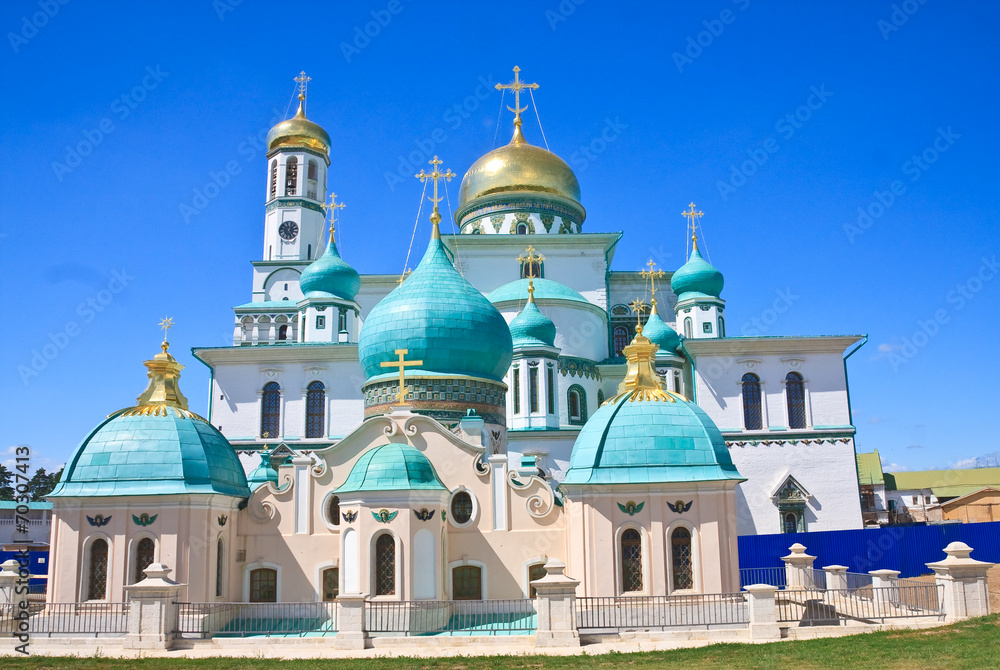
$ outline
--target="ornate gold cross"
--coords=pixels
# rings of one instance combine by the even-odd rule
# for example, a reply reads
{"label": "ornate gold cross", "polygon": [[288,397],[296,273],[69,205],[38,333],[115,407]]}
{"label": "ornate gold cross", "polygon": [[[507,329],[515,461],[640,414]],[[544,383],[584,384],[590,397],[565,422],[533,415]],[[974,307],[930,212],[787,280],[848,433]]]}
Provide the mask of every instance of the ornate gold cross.
{"label": "ornate gold cross", "polygon": [[322,205],[323,208],[330,218],[330,223],[329,232],[332,239],[335,229],[336,211],[342,209],[347,205],[344,203],[336,203],[336,193],[331,193],[330,198],[330,202]]}
{"label": "ornate gold cross", "polygon": [[641,325],[641,317],[644,312],[644,309],[646,306],[645,300],[641,298],[638,298],[629,303],[629,306],[632,310],[637,316],[637,325]]}
{"label": "ornate gold cross", "polygon": [[535,90],[539,88],[539,84],[535,83],[525,83],[519,79],[520,68],[516,65],[513,69],[514,75],[514,81],[509,84],[495,84],[496,90],[512,90],[515,96],[515,104],[514,108],[507,106],[509,110],[515,113],[515,124],[520,125],[520,114],[527,109],[527,107],[521,108],[519,104],[519,96],[522,89],[530,89]]}
{"label": "ornate gold cross", "polygon": [[640,271],[640,275],[650,283],[651,295],[653,301],[655,301],[656,287],[656,281],[663,278],[666,273],[662,270],[656,270],[654,261],[650,259],[647,264],[648,270],[644,270]]}
{"label": "ornate gold cross", "polygon": [[429,198],[434,204],[434,210],[431,217],[432,222],[436,225],[440,220],[440,215],[438,212],[438,204],[442,198],[438,196],[438,181],[443,178],[448,181],[457,175],[449,169],[445,172],[441,172],[438,167],[443,163],[436,155],[429,163],[433,165],[433,170],[429,173],[422,169],[415,176],[423,183],[429,179],[433,181],[433,196]]}
{"label": "ornate gold cross", "polygon": [[535,273],[535,268],[540,269],[540,263],[545,260],[544,256],[537,254],[533,246],[529,245],[526,249],[526,254],[518,256],[517,260],[524,265],[526,272],[525,278],[533,279],[538,277],[539,275]]}
{"label": "ornate gold cross", "polygon": [[405,405],[407,390],[405,386],[405,367],[423,365],[423,360],[407,361],[403,358],[408,353],[408,349],[396,349],[394,353],[399,357],[397,361],[391,361],[383,362],[379,365],[386,368],[393,367],[398,367],[399,371],[399,392],[397,395],[398,405]]}
{"label": "ornate gold cross", "polygon": [[307,76],[305,72],[301,71],[299,75],[293,79],[298,83],[299,93],[300,99],[304,98],[306,91],[308,82],[311,81],[311,77]]}
{"label": "ornate gold cross", "polygon": [[174,325],[174,320],[170,317],[164,317],[159,324],[159,328],[164,331],[164,342],[166,342],[168,330]]}
{"label": "ornate gold cross", "polygon": [[703,212],[699,211],[695,211],[695,205],[692,201],[689,206],[691,208],[687,211],[683,211],[682,216],[688,219],[688,225],[690,226],[691,230],[692,241],[694,242],[695,248],[697,248],[697,243],[696,230],[697,220],[703,216]]}

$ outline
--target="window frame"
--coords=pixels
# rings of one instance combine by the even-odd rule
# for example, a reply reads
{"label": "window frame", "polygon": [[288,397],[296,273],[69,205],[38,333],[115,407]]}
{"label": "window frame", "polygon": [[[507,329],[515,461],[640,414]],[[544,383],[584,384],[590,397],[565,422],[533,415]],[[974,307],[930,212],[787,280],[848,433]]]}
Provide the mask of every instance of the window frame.
{"label": "window frame", "polygon": [[138,576],[139,553],[140,545],[145,540],[152,542],[152,558],[146,567],[158,561],[159,549],[159,544],[153,534],[148,532],[141,532],[134,536],[130,542],[129,547],[129,551],[128,572],[127,577],[129,586],[135,584],[145,578],[145,576]]}
{"label": "window frame", "polygon": [[[648,541],[647,535],[642,527],[637,524],[629,523],[621,526],[616,534],[615,543],[615,567],[617,592],[620,596],[633,595],[649,595]],[[624,580],[624,548],[623,543],[625,533],[635,531],[639,537],[639,570],[641,582],[641,591],[626,591]]]}
{"label": "window frame", "polygon": [[[270,381],[265,383],[261,390],[261,396],[259,434],[263,439],[266,432],[267,435],[266,439],[271,439],[280,438],[281,434],[281,415],[282,406],[281,387],[279,383],[275,381]],[[268,397],[274,397],[274,406],[273,410],[268,407]],[[274,432],[270,430],[273,417],[273,422]]]}
{"label": "window frame", "polygon": [[[789,429],[799,430],[808,429],[810,424],[807,410],[806,393],[805,389],[806,381],[802,373],[792,370],[785,375],[784,384],[787,425]],[[792,421],[797,409],[801,414],[801,425],[795,425],[799,421]],[[793,408],[793,404],[801,406]],[[792,388],[796,389],[793,396]]]}
{"label": "window frame", "polygon": [[[702,576],[700,568],[701,563],[700,550],[700,537],[696,527],[692,523],[682,520],[676,520],[668,526],[665,533],[667,561],[666,563],[668,595],[677,594],[702,593]],[[690,536],[690,554],[692,578],[692,585],[690,589],[678,589],[674,587],[673,564],[673,548],[672,539],[674,531],[681,527],[687,530]]]}
{"label": "window frame", "polygon": [[[741,390],[740,394],[743,426],[743,430],[761,430],[764,428],[762,383],[760,377],[755,373],[751,372],[747,372],[742,375],[740,382]],[[751,427],[748,418],[755,418],[748,416],[751,408],[748,404],[748,389],[756,388],[756,411],[757,427]],[[748,377],[754,378],[750,381]]]}
{"label": "window frame", "polygon": [[[580,384],[574,384],[567,389],[567,417],[569,425],[584,425],[588,419],[586,392]],[[578,399],[577,401],[578,415],[574,417],[572,397],[575,393]]]}
{"label": "window frame", "polygon": [[[313,380],[307,385],[305,403],[305,439],[322,439],[326,437],[326,386],[321,380]],[[318,420],[318,434],[310,434],[317,432],[315,428]],[[319,400],[315,399],[318,394]],[[314,406],[318,404],[318,409]]]}
{"label": "window frame", "polygon": [[[400,570],[402,559],[398,538],[391,530],[384,530],[373,535],[371,539],[370,582],[371,591],[373,599],[398,599],[399,593],[401,587]],[[380,593],[379,585],[378,564],[380,560],[379,551],[379,543],[383,537],[388,537],[392,544],[393,558],[393,583],[391,592]]]}
{"label": "window frame", "polygon": [[[466,528],[471,526],[477,522],[479,515],[479,504],[477,498],[471,490],[467,489],[464,485],[459,485],[449,496],[447,504],[447,515],[448,521],[454,528]],[[455,498],[462,493],[467,494],[471,500],[472,508],[471,514],[469,520],[463,523],[457,521],[452,511]]]}
{"label": "window frame", "polygon": [[[102,533],[98,533],[88,537],[84,542],[81,553],[82,558],[80,588],[80,602],[108,602],[112,575],[112,565],[109,557],[113,554],[113,544],[110,537]],[[104,542],[106,548],[105,583],[104,598],[91,598],[91,568],[93,560],[92,547],[96,542]]]}

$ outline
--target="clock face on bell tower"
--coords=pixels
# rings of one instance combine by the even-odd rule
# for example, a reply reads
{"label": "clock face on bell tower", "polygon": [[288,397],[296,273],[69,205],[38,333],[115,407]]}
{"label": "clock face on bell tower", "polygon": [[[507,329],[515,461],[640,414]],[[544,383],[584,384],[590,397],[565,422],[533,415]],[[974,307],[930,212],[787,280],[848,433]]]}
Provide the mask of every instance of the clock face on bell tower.
{"label": "clock face on bell tower", "polygon": [[282,239],[286,241],[291,241],[297,236],[299,228],[295,222],[291,221],[284,221],[279,227],[279,234]]}

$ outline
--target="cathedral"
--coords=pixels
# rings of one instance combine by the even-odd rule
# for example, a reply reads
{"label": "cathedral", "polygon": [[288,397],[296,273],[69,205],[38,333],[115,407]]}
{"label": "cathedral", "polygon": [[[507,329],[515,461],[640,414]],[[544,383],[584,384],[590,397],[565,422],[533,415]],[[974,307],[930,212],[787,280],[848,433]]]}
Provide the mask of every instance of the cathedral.
{"label": "cathedral", "polygon": [[299,110],[268,133],[262,253],[254,262],[250,300],[234,307],[233,346],[195,348],[192,355],[212,370],[207,417],[192,413],[178,383],[182,366],[164,344],[146,364],[148,385],[132,407],[113,412],[82,440],[54,492],[49,602],[118,601],[152,563],[168,564],[191,602],[315,602],[352,594],[396,601],[529,598],[548,561],[561,561],[583,597],[738,592],[737,535],[861,528],[862,522],[845,360],[864,342],[860,336],[770,336],[728,328],[723,274],[699,250],[700,213],[692,202],[683,213],[691,246],[682,267],[634,272],[611,269],[622,234],[588,219],[578,180],[563,158],[528,141],[522,130],[521,92],[538,86],[522,81],[515,67],[513,83],[497,87],[514,94],[512,139],[473,162],[460,181],[454,235],[441,234],[439,205],[453,176],[436,156],[418,175],[432,229],[415,247],[422,256],[411,273],[361,276],[337,250],[338,197],[329,195],[330,135],[306,115],[306,76],[299,75]]}

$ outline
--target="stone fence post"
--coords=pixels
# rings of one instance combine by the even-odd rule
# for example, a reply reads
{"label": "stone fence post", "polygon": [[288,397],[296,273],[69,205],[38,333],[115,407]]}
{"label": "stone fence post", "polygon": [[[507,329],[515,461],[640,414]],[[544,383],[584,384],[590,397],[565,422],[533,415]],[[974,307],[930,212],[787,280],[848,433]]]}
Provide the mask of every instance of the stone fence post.
{"label": "stone fence post", "polygon": [[146,578],[139,582],[125,587],[129,605],[127,620],[127,632],[124,647],[135,649],[168,649],[172,646],[178,627],[178,609],[176,601],[185,585],[176,582],[166,577],[172,570],[162,563],[153,563],[144,570]]}
{"label": "stone fence post", "polygon": [[335,638],[335,645],[336,649],[354,650],[365,649],[367,634],[365,605],[368,594],[356,593],[350,594],[340,594],[337,598],[337,634]]}
{"label": "stone fence post", "polygon": [[806,547],[798,542],[789,547],[790,554],[780,558],[785,563],[786,577],[786,590],[802,590],[814,587],[813,570],[813,563],[816,557],[805,553]]}
{"label": "stone fence post", "polygon": [[775,586],[762,584],[744,586],[747,596],[750,621],[749,625],[750,639],[754,641],[780,640],[780,631],[777,620],[776,594],[778,590]]}
{"label": "stone fence post", "polygon": [[895,607],[899,605],[899,595],[895,588],[900,571],[885,569],[880,570],[868,571],[872,578],[873,598],[876,610],[880,614],[887,615],[891,613]]}
{"label": "stone fence post", "polygon": [[944,550],[947,556],[941,561],[927,564],[927,567],[934,571],[936,584],[943,587],[945,622],[951,622],[971,617],[984,616],[990,614],[987,571],[996,564],[970,559],[972,548],[962,542],[952,542]]}
{"label": "stone fence post", "polygon": [[580,645],[576,619],[576,597],[575,590],[580,582],[565,575],[565,564],[557,559],[550,559],[545,563],[546,576],[529,583],[536,590],[537,624],[535,638],[535,647],[575,647]]}
{"label": "stone fence post", "polygon": [[13,606],[16,602],[15,597],[16,584],[19,578],[19,573],[20,563],[15,559],[9,559],[0,565],[0,604],[6,612],[9,606]]}
{"label": "stone fence post", "polygon": [[826,573],[826,590],[844,591],[848,589],[847,576],[848,566],[836,565],[833,565],[822,568]]}

